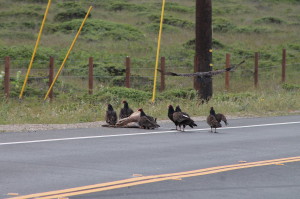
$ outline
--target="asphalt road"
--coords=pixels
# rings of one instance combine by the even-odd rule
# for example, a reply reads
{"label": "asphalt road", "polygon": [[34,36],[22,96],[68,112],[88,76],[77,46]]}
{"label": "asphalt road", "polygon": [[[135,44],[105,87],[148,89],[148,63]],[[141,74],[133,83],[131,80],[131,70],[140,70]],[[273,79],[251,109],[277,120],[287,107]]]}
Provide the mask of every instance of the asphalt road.
{"label": "asphalt road", "polygon": [[[101,128],[58,130],[16,133],[12,132],[0,133],[0,198],[14,197],[7,193],[16,193],[23,195],[84,186],[125,179],[131,179],[138,175],[144,176],[182,172],[226,165],[240,164],[259,161],[300,156],[300,115],[269,118],[254,118],[229,120],[229,127],[218,129],[218,133],[211,133],[205,121],[197,121],[198,127],[194,129],[186,128],[187,132],[177,132],[171,129],[175,127],[170,123],[162,123],[161,128],[154,130],[111,128]],[[169,180],[100,192],[70,197],[68,198],[112,198],[145,199],[161,198],[165,199],[184,198],[228,198],[232,199],[249,198],[300,198],[300,161],[240,169],[173,180]]]}

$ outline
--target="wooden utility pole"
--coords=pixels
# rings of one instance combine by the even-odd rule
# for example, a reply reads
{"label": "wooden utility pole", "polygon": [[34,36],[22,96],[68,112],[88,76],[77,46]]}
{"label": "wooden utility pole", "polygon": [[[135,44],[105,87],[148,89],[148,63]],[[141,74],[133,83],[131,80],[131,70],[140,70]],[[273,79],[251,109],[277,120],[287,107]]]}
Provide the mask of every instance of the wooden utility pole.
{"label": "wooden utility pole", "polygon": [[[197,72],[205,72],[213,70],[212,69],[212,0],[196,0],[196,47],[195,51],[197,62]],[[202,102],[207,101],[212,97],[212,79],[208,78],[203,81],[200,81],[200,78],[197,78],[197,83],[199,86],[198,94]]]}

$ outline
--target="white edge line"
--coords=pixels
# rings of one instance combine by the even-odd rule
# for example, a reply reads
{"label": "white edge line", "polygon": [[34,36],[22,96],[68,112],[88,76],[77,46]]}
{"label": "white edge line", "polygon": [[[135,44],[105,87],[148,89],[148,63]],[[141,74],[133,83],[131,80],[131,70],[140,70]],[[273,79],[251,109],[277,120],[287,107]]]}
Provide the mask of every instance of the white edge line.
{"label": "white edge line", "polygon": [[[94,136],[82,137],[62,138],[54,139],[40,140],[26,141],[16,142],[0,143],[0,146],[7,145],[11,145],[24,144],[33,143],[52,142],[58,141],[75,140],[76,140],[99,138],[119,137],[128,136],[147,135],[156,134],[163,134],[168,133],[177,132],[179,131],[173,130],[171,131],[165,131],[149,132],[141,133],[121,134],[108,135]],[[295,124],[299,124],[300,122],[300,121],[298,122],[291,122],[281,123],[261,124],[256,125],[240,126],[231,127],[217,128],[220,129],[228,129],[247,128],[259,127],[268,126],[284,125]],[[199,131],[210,130],[210,128],[203,128],[201,129],[195,129],[185,130],[188,131]]]}

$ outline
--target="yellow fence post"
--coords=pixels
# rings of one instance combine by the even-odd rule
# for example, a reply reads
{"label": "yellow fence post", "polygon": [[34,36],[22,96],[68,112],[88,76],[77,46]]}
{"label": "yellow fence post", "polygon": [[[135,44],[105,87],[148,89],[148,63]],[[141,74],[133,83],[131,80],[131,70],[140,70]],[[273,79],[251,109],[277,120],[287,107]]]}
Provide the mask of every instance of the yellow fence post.
{"label": "yellow fence post", "polygon": [[44,99],[45,100],[47,99],[49,94],[55,83],[63,68],[69,56],[71,51],[73,48],[80,33],[84,25],[84,24],[88,17],[90,12],[91,12],[92,8],[92,7],[91,5],[80,27],[70,47],[65,57],[65,58],[62,63],[53,81],[48,90],[48,91],[45,96]]}
{"label": "yellow fence post", "polygon": [[40,40],[44,26],[48,13],[51,3],[51,0],[49,0],[48,3],[44,16],[40,29],[36,43],[34,49],[29,66],[28,67],[27,74],[26,74],[24,82],[19,96],[19,99],[23,99],[22,98],[25,88],[26,84],[28,80],[28,77],[30,73],[35,56]]}
{"label": "yellow fence post", "polygon": [[157,72],[158,66],[158,62],[160,50],[161,38],[162,32],[163,20],[164,16],[165,0],[163,0],[162,3],[162,9],[161,13],[160,26],[158,38],[157,52],[156,57],[156,61],[154,75],[154,82],[153,89],[152,102],[156,101],[155,100],[156,90]]}

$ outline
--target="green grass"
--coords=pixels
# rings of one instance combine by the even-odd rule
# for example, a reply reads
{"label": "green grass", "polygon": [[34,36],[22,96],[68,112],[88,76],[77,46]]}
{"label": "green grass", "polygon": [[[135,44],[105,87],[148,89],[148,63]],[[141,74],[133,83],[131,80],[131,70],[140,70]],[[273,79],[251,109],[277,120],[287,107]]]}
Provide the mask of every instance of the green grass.
{"label": "green grass", "polygon": [[[54,87],[56,98],[52,103],[41,101],[47,89],[47,80],[32,80],[28,83],[24,99],[21,103],[17,99],[31,55],[48,0],[14,0],[10,1],[0,0],[0,57],[10,56],[12,65],[11,98],[7,103],[1,92],[0,124],[27,123],[68,123],[103,120],[106,103],[111,103],[120,110],[122,100],[127,99],[134,108],[143,107],[146,112],[160,119],[166,119],[166,109],[169,104],[180,104],[183,110],[194,116],[206,116],[210,106],[214,106],[218,111],[237,116],[274,115],[299,113],[299,100],[300,28],[300,0],[226,0],[213,2],[213,37],[214,41],[213,52],[214,69],[224,68],[226,53],[231,53],[231,63],[237,63],[245,59],[246,63],[231,74],[230,91],[224,91],[224,75],[216,76],[213,83],[214,96],[207,104],[199,105],[194,93],[192,78],[166,77],[167,91],[159,94],[155,104],[150,104],[153,78],[161,4],[161,0],[111,0],[99,1],[89,0],[67,1],[53,1],[33,66],[31,77],[46,76],[48,68],[49,55],[54,57],[56,70],[59,67],[69,48],[84,15],[90,5],[95,6],[66,64],[64,72]],[[193,72],[194,44],[195,0],[169,0],[166,5],[165,20],[160,55],[166,57],[167,70],[179,72]],[[132,85],[136,90],[124,90],[120,88],[107,89],[122,84],[124,73],[111,78],[102,78],[98,76],[111,76],[107,69],[111,67],[121,70],[124,66],[125,56],[130,56],[132,65]],[[95,88],[93,97],[87,95],[87,79],[82,77],[87,75],[87,63],[90,56],[95,58]],[[280,72],[282,47],[287,49],[287,73],[286,84],[280,84]],[[259,71],[259,87],[255,89],[253,83],[254,52],[260,52]],[[22,70],[21,74],[17,77],[17,70]]]}
{"label": "green grass", "polygon": [[56,124],[69,123],[76,123],[98,121],[103,121],[107,103],[111,103],[118,112],[122,106],[122,100],[126,99],[134,110],[141,108],[148,114],[158,118],[158,120],[167,119],[167,108],[169,104],[176,105],[180,105],[183,111],[188,112],[192,117],[207,116],[209,112],[209,109],[212,105],[218,112],[222,112],[229,116],[251,117],[258,116],[271,116],[282,115],[299,114],[299,110],[300,104],[299,100],[300,96],[299,87],[293,87],[293,89],[284,89],[279,87],[274,93],[272,90],[268,91],[261,90],[242,92],[216,92],[213,98],[207,103],[201,105],[195,96],[195,91],[189,90],[184,91],[175,90],[160,94],[158,94],[156,102],[154,104],[150,102],[151,96],[151,92],[138,91],[134,91],[121,88],[106,88],[92,96],[86,95],[80,96],[75,94],[71,97],[65,95],[61,95],[51,102],[42,100],[35,97],[28,97],[21,101],[12,99],[7,102],[3,100],[0,104],[0,124],[23,124],[28,123],[41,124],[58,123]]}

